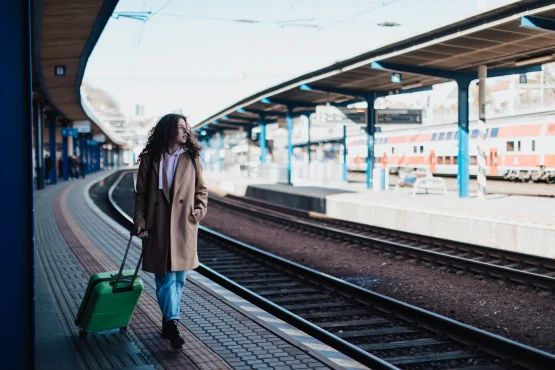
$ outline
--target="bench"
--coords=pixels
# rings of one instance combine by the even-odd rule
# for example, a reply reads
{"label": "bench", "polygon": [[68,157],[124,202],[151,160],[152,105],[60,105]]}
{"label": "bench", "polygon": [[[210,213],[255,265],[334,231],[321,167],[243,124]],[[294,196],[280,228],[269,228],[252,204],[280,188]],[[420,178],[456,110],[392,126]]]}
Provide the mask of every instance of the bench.
{"label": "bench", "polygon": [[427,195],[429,190],[443,190],[444,194],[447,195],[447,188],[444,179],[438,177],[434,177],[432,173],[428,171],[415,171],[408,173],[401,171],[399,173],[400,180],[395,189],[395,193],[397,193],[400,186],[410,186],[414,187],[413,196],[416,195],[418,189],[425,189]]}

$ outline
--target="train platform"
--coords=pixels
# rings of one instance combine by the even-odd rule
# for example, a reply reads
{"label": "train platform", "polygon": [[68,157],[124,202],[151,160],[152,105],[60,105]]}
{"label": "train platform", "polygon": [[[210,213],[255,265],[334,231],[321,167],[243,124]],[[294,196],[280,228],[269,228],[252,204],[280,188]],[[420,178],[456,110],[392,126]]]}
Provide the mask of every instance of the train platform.
{"label": "train platform", "polygon": [[[128,231],[113,220],[95,205],[89,194],[90,186],[113,172],[105,171],[91,176],[84,180],[55,185],[35,194],[35,232],[36,300],[35,305],[37,369],[196,369],[366,369],[366,367],[297,329],[280,320],[194,271],[189,272],[181,306],[182,312],[181,330],[186,341],[183,350],[172,350],[168,341],[161,337],[161,317],[156,300],[154,277],[148,273],[141,273],[145,288],[127,331],[113,330],[81,337],[74,320],[91,274],[101,271],[116,270],[125,250]],[[131,248],[127,267],[132,268],[139,258],[140,243]]]}
{"label": "train platform", "polygon": [[[324,214],[329,217],[445,239],[551,258],[555,258],[555,217],[553,213],[555,202],[553,198],[523,196],[511,196],[504,194],[489,194],[484,201],[472,196],[465,199],[457,197],[456,191],[448,191],[446,195],[439,191],[430,190],[428,194],[419,191],[414,197],[412,188],[400,188],[397,192],[391,191],[376,192],[365,189],[364,185],[359,183],[323,184],[319,186],[313,181],[298,182],[293,186],[268,182],[262,184],[259,178],[249,184],[249,179],[226,173],[207,172],[205,176],[208,187],[215,192],[232,194],[242,196],[246,195],[292,207],[296,204],[305,206],[299,208]],[[242,185],[233,187],[225,184],[232,184],[236,182]],[[319,207],[309,207],[315,203]],[[307,197],[314,198],[307,201]]]}

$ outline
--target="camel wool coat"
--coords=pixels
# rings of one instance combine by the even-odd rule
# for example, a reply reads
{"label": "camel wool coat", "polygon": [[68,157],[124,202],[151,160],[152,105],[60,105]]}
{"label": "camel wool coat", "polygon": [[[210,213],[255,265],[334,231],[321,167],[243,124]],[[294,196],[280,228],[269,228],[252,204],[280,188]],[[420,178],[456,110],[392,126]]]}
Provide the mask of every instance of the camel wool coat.
{"label": "camel wool coat", "polygon": [[142,156],[138,172],[136,187],[134,221],[135,231],[139,226],[148,231],[149,236],[143,244],[144,255],[142,270],[164,276],[169,271],[182,271],[194,269],[199,266],[197,250],[197,236],[199,223],[207,212],[208,193],[203,179],[201,163],[195,157],[196,170],[187,151],[179,156],[171,190],[166,188],[159,189],[159,177],[160,165],[158,161],[152,161],[148,153]]}

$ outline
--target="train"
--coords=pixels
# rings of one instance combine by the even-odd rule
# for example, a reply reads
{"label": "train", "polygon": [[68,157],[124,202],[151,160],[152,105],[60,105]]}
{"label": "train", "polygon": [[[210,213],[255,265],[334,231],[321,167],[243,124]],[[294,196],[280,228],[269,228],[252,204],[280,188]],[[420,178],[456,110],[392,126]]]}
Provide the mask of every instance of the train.
{"label": "train", "polygon": [[[551,111],[486,120],[487,133],[486,142],[486,154],[487,176],[493,178],[503,178],[508,180],[537,182],[542,181],[552,184],[555,180],[555,112]],[[400,171],[425,170],[437,175],[457,175],[458,125],[454,124],[430,125],[411,128],[379,132],[375,134],[375,162],[378,167],[387,167],[392,174]],[[347,167],[349,171],[366,171],[367,143],[367,135],[347,137]],[[469,149],[470,175],[474,177],[478,173],[477,153],[478,121],[472,121],[469,126]]]}

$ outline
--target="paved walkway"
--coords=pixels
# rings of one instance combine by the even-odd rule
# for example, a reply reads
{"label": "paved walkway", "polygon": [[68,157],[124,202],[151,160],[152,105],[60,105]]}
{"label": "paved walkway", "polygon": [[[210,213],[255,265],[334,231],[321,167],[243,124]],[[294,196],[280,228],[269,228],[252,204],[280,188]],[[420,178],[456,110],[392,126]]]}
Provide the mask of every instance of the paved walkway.
{"label": "paved walkway", "polygon": [[[106,177],[106,173],[94,175],[83,181],[60,184],[35,193],[36,273],[36,341],[38,369],[222,369],[360,369],[364,367],[315,340],[306,345],[268,323],[281,321],[270,316],[262,317],[260,310],[195,272],[189,274],[181,305],[183,321],[181,329],[187,343],[181,351],[171,350],[168,341],[160,337],[161,317],[155,298],[155,286],[152,274],[142,273],[145,290],[135,311],[130,327],[125,334],[115,330],[90,335],[86,338],[80,338],[74,319],[91,273],[116,270],[125,250],[128,232],[107,217],[95,206],[87,195],[87,187],[100,177]],[[128,268],[138,261],[140,250],[138,245],[129,252]],[[306,339],[306,334],[295,332]]]}

